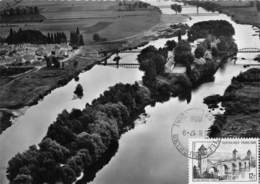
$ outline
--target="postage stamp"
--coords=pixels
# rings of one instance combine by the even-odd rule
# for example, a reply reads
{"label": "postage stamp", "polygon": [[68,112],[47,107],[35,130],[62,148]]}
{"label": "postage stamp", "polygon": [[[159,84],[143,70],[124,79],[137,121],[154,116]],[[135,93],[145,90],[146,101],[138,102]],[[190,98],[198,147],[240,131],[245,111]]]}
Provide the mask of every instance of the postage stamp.
{"label": "postage stamp", "polygon": [[[172,125],[171,132],[171,136],[172,142],[178,151],[184,156],[188,158],[197,159],[198,156],[197,151],[194,151],[188,150],[189,140],[191,138],[207,138],[208,136],[208,128],[211,125],[214,118],[212,114],[208,113],[208,111],[201,108],[191,108],[179,114],[175,120]],[[203,157],[207,157],[214,153],[215,151],[218,147],[220,143],[221,139],[215,139],[215,140],[210,143],[212,144],[207,145],[206,150],[207,148],[207,154],[203,155]]]}
{"label": "postage stamp", "polygon": [[214,139],[189,139],[189,151],[198,153],[198,159],[189,159],[189,184],[225,184],[229,183],[233,184],[259,184],[259,171],[258,173],[259,165],[259,139],[255,138],[245,139],[246,138],[227,139],[223,138],[214,153],[207,157],[203,157],[206,155],[208,150],[206,148],[214,142]]}

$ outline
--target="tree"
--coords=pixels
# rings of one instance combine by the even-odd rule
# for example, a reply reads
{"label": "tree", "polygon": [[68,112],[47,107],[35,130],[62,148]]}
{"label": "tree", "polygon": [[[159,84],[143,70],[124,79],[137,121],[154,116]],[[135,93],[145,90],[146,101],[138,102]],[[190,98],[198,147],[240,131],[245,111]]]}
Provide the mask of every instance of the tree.
{"label": "tree", "polygon": [[62,167],[62,172],[61,170],[62,174],[62,180],[64,184],[69,184],[73,183],[76,179],[76,175],[74,171],[69,165],[66,165]]}
{"label": "tree", "polygon": [[73,134],[72,130],[68,128],[68,126],[61,125],[65,123],[62,122],[57,120],[58,121],[51,125],[50,126],[47,133],[47,137],[51,138],[51,139],[56,141],[58,143],[64,146],[65,145],[71,142],[75,139],[75,135]]}
{"label": "tree", "polygon": [[29,7],[29,14],[32,15],[34,14],[34,8],[33,7]]}
{"label": "tree", "polygon": [[51,37],[49,32],[47,35],[47,39],[49,44],[51,43]]}
{"label": "tree", "polygon": [[199,46],[198,46],[195,51],[194,53],[196,58],[200,59],[200,58],[204,56],[205,52],[205,49],[203,47]]}
{"label": "tree", "polygon": [[174,58],[177,63],[181,63],[184,64],[184,60],[186,56],[191,55],[191,47],[189,43],[189,42],[183,40],[179,42],[175,49],[175,58]]}
{"label": "tree", "polygon": [[208,21],[203,21],[193,24],[188,33],[188,39],[189,41],[193,41],[200,38],[206,38],[209,34],[213,35],[217,37],[223,36],[228,37],[232,37],[235,33],[234,26],[233,28],[232,24],[227,21],[223,20],[210,20]]}
{"label": "tree", "polygon": [[20,8],[18,7],[16,7],[15,10],[16,15],[20,15]]}
{"label": "tree", "polygon": [[37,146],[31,146],[28,150],[23,153],[19,153],[14,156],[10,161],[9,159],[7,170],[7,178],[11,181],[15,179],[17,175],[22,174],[29,174],[27,171],[25,172],[26,169],[25,168],[28,163],[32,163],[34,165],[38,162],[36,158],[39,156],[39,153],[36,147]]}
{"label": "tree", "polygon": [[82,45],[80,46],[84,45],[84,42],[83,35],[80,35],[79,45]]}
{"label": "tree", "polygon": [[9,11],[10,16],[14,16],[15,14],[15,10],[12,8],[10,8]]}
{"label": "tree", "polygon": [[45,151],[51,153],[56,162],[64,162],[66,158],[69,154],[70,153],[68,149],[58,143],[50,138],[45,138],[39,145],[41,151]]}
{"label": "tree", "polygon": [[78,27],[77,26],[76,33],[78,35],[80,35],[80,32]]}
{"label": "tree", "polygon": [[[84,45],[84,40],[82,34],[81,35],[78,27],[77,28],[75,32],[71,31],[73,32],[70,32],[70,44],[74,47],[75,47],[79,46]],[[66,39],[66,35],[65,34],[63,35],[64,39]]]}
{"label": "tree", "polygon": [[35,14],[39,14],[39,10],[37,6],[34,7],[34,12]]}
{"label": "tree", "polygon": [[178,14],[176,13],[181,13],[182,9],[182,6],[177,4],[172,4],[171,7],[171,9],[175,11],[176,15]]}
{"label": "tree", "polygon": [[157,75],[163,74],[164,72],[164,67],[166,63],[166,58],[160,53],[158,49],[157,49],[153,46],[149,46],[142,50],[140,54],[138,56],[138,61],[140,65],[140,70],[146,71],[145,72],[145,76],[148,77],[149,80],[152,80]]}
{"label": "tree", "polygon": [[176,47],[177,43],[173,40],[168,40],[165,45],[168,51],[171,51]]}
{"label": "tree", "polygon": [[83,88],[81,84],[78,84],[76,87],[75,92],[74,90],[74,94],[75,94],[80,98],[82,98],[84,94],[83,92]]}
{"label": "tree", "polygon": [[10,28],[9,35],[11,38],[13,35],[13,30],[14,29]]}
{"label": "tree", "polygon": [[93,36],[93,40],[97,42],[100,41],[100,37],[98,33],[95,33]]}
{"label": "tree", "polygon": [[17,175],[13,182],[13,184],[32,184],[32,177],[30,175],[20,174],[18,175]]}
{"label": "tree", "polygon": [[67,164],[72,168],[75,173],[77,177],[79,176],[81,171],[82,171],[84,166],[84,162],[82,158],[83,157],[81,157],[77,155],[72,157],[68,160]]}
{"label": "tree", "polygon": [[182,6],[180,5],[176,7],[178,8],[177,9],[178,13],[181,13],[182,11]]}

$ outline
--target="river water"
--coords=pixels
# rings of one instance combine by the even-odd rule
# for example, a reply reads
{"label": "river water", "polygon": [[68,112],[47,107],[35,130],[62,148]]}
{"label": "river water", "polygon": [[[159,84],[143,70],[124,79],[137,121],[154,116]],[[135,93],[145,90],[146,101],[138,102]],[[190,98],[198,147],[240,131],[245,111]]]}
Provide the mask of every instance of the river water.
{"label": "river water", "polygon": [[[147,107],[146,110],[148,116],[144,119],[136,121],[136,127],[123,135],[119,142],[119,148],[116,154],[111,160],[97,175],[92,184],[128,184],[139,183],[146,184],[171,183],[186,184],[188,180],[188,170],[187,159],[180,154],[171,143],[170,132],[172,123],[178,115],[190,108],[201,108],[207,110],[207,106],[203,104],[203,98],[213,94],[223,94],[226,87],[230,84],[232,77],[245,70],[242,64],[246,62],[251,62],[255,54],[238,54],[239,58],[245,57],[246,60],[239,59],[236,65],[232,63],[228,63],[226,67],[218,71],[215,76],[215,81],[204,84],[195,91],[192,92],[192,99],[188,105],[186,101],[181,101],[177,98],[173,98],[167,102],[162,104],[158,104],[154,107]],[[80,74],[78,82],[72,81],[65,86],[54,90],[41,101],[37,105],[27,108],[24,114],[13,120],[13,125],[0,135],[0,184],[6,184],[5,170],[9,159],[17,153],[25,151],[30,145],[39,143],[46,133],[49,126],[63,109],[67,109],[69,111],[73,108],[83,109],[86,103],[91,101],[96,98],[105,90],[119,82],[126,83],[133,83],[141,79],[143,73],[137,69],[117,68],[102,66],[96,66],[92,69],[84,73]],[[226,15],[221,14],[212,16],[193,16],[192,19],[186,22],[190,25],[201,20],[209,20],[222,19],[227,20],[232,23],[236,31],[235,39],[239,48],[250,47],[255,47],[260,48],[260,42],[258,37],[254,36],[255,30],[249,25],[242,25],[235,23]],[[84,87],[84,95],[82,99],[78,99],[73,96],[73,91],[79,82]],[[122,62],[135,62],[137,54],[131,53],[126,54],[119,54],[122,58]],[[167,39],[159,39],[148,44],[158,47],[162,47]],[[196,8],[183,8],[183,13],[191,13],[196,12]],[[169,8],[162,8],[163,13],[168,14],[175,13]],[[201,9],[200,12],[207,12]],[[209,127],[209,124],[203,126]]]}

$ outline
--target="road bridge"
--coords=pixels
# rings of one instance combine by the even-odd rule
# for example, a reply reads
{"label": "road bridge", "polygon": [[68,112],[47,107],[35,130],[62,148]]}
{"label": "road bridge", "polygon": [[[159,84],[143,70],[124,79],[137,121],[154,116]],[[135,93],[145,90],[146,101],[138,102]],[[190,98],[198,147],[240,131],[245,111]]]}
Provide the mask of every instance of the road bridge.
{"label": "road bridge", "polygon": [[238,50],[238,53],[260,53],[260,48],[242,48]]}
{"label": "road bridge", "polygon": [[115,67],[120,68],[118,67],[129,68],[139,68],[139,64],[137,63],[102,63],[99,65],[110,66]]}

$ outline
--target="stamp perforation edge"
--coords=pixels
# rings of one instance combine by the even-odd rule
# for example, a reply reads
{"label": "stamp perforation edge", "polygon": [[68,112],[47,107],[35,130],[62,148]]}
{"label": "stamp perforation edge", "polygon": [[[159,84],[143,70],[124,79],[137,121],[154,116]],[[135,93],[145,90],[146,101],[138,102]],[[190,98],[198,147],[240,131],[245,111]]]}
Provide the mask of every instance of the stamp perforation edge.
{"label": "stamp perforation edge", "polygon": [[[255,180],[246,181],[238,180],[229,180],[209,179],[210,178],[203,179],[203,178],[197,181],[198,180],[194,181],[193,178],[193,162],[196,160],[192,159],[189,159],[188,162],[188,178],[189,184],[215,184],[219,183],[224,184],[234,184],[232,183],[240,184],[238,183],[245,184],[258,184],[260,180],[260,176],[259,174],[260,170],[259,166],[260,162],[259,158],[260,152],[259,147],[260,145],[259,138],[221,138],[222,143],[224,141],[230,142],[233,141],[238,141],[242,146],[242,144],[245,145],[246,141],[251,141],[250,145],[254,143],[255,149],[254,151],[255,155],[255,169],[254,169],[256,173],[255,174]],[[193,142],[198,141],[196,142],[201,141],[208,142],[216,140],[217,139],[212,138],[206,139],[196,138],[194,139],[189,139],[189,151],[193,151],[194,150],[194,146]],[[240,170],[240,164],[239,167],[239,176],[241,175]],[[242,160],[243,159],[239,158],[241,160],[237,162],[241,162]],[[250,166],[249,164],[249,169],[251,169]],[[252,141],[256,141],[255,143]],[[250,160],[249,163],[251,164]],[[252,169],[254,168],[253,166]]]}

